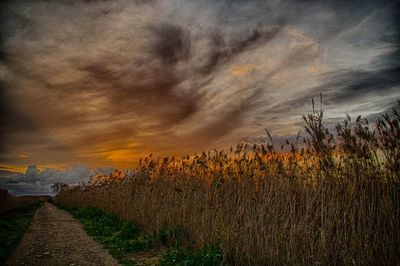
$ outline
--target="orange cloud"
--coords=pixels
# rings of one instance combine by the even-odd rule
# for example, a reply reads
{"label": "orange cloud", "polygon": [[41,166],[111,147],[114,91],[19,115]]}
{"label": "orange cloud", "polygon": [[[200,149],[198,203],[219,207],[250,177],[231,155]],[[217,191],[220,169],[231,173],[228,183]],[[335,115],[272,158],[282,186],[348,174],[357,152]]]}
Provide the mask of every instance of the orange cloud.
{"label": "orange cloud", "polygon": [[100,153],[99,155],[104,158],[107,162],[112,164],[113,165],[121,167],[127,166],[127,164],[131,166],[136,164],[141,156],[142,157],[143,157],[147,154],[144,154],[136,148],[140,145],[134,143],[130,143],[124,147],[105,151]]}
{"label": "orange cloud", "polygon": [[26,154],[20,153],[18,154],[16,154],[15,157],[16,160],[24,160],[30,158],[30,156]]}
{"label": "orange cloud", "polygon": [[0,169],[3,170],[14,172],[24,173],[26,171],[26,167],[24,166],[16,166],[12,165],[0,164]]}
{"label": "orange cloud", "polygon": [[308,73],[313,74],[318,74],[322,72],[322,69],[319,67],[315,65],[311,65],[313,66],[309,66],[306,70]]}
{"label": "orange cloud", "polygon": [[241,65],[235,66],[231,68],[231,74],[238,77],[247,75],[258,69],[258,66],[254,64],[244,64],[246,65]]}

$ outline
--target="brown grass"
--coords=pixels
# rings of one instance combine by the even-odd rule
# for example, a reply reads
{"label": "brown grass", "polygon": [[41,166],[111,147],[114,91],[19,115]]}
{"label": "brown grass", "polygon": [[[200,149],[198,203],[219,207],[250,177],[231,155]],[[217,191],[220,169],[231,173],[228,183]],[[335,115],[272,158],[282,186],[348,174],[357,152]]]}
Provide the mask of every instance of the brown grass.
{"label": "brown grass", "polygon": [[353,122],[349,117],[338,125],[334,135],[323,124],[323,111],[315,112],[304,117],[307,134],[302,148],[295,143],[287,143],[287,153],[276,152],[271,139],[264,145],[238,145],[232,152],[215,151],[189,157],[154,159],[150,156],[141,161],[137,169],[129,173],[116,172],[109,177],[95,177],[89,185],[62,190],[56,199],[63,204],[77,207],[94,206],[127,219],[135,219],[147,232],[169,226],[181,225],[187,233],[183,244],[198,248],[210,243],[220,246],[223,252],[225,263],[236,265],[297,265],[328,264],[399,265],[400,258],[400,117],[395,109],[392,116],[384,115],[372,126],[365,120],[358,118]]}

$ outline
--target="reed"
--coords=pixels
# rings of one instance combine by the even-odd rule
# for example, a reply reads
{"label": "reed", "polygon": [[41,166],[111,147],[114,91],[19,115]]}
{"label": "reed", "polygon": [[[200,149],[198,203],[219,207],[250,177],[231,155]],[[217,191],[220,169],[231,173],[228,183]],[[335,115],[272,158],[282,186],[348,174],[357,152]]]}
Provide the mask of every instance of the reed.
{"label": "reed", "polygon": [[271,139],[265,144],[241,144],[228,152],[215,150],[191,156],[158,158],[149,156],[140,161],[137,168],[128,172],[117,171],[109,176],[94,176],[88,184],[64,189],[57,195],[57,201],[65,205],[76,207],[92,206],[137,222],[147,232],[178,225],[186,231],[181,241],[183,245],[197,249],[211,244],[222,249],[225,264],[240,265],[305,265],[318,264],[395,265],[400,263],[400,119],[397,109],[391,114],[385,114],[375,123],[370,125],[368,121],[359,117],[353,122],[350,116],[336,126],[336,132],[330,132],[323,122],[323,111],[314,111],[304,117],[306,134],[302,144],[287,142],[280,153],[275,149]]}

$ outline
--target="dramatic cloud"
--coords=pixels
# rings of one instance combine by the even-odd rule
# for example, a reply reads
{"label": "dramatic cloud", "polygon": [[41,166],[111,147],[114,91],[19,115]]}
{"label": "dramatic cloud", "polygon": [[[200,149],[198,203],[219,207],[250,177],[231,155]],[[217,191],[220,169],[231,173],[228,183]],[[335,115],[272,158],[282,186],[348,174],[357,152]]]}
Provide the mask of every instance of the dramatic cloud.
{"label": "dramatic cloud", "polygon": [[28,167],[25,173],[14,173],[10,171],[2,170],[0,177],[0,186],[9,190],[10,193],[15,195],[30,194],[52,194],[53,192],[51,187],[54,183],[59,182],[65,183],[70,185],[77,184],[80,182],[87,182],[92,174],[99,171],[100,169],[93,171],[86,166],[78,165],[66,170],[62,171],[51,169],[38,170],[36,164]]}
{"label": "dramatic cloud", "polygon": [[[311,98],[323,93],[327,120],[333,123],[346,114],[372,116],[386,110],[400,98],[399,4],[395,1],[256,1],[213,1],[203,0],[139,1],[118,0],[114,1],[8,1],[0,3],[0,124],[0,166],[21,168],[36,164],[42,167],[67,168],[79,162],[93,167],[104,165],[119,167],[132,167],[140,157],[152,153],[160,155],[184,154],[211,148],[229,147],[244,139],[260,139],[266,126],[279,138],[295,135],[302,127],[301,115],[311,110]],[[58,176],[63,180],[79,180],[84,175],[53,173],[43,181],[44,173],[40,172],[30,182],[25,181],[26,175],[18,175],[17,181],[30,186],[37,181],[44,192]]]}

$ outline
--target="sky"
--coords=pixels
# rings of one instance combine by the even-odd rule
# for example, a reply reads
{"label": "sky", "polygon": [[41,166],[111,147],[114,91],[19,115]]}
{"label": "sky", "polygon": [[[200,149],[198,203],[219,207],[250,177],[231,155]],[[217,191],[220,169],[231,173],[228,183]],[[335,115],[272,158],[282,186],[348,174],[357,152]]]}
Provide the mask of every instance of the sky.
{"label": "sky", "polygon": [[265,136],[265,127],[277,138],[291,137],[303,129],[302,115],[311,111],[311,98],[318,98],[322,92],[326,123],[333,125],[348,114],[354,116],[375,117],[393,107],[400,98],[400,9],[397,1],[346,1],[334,0],[320,1],[306,0],[238,1],[187,0],[23,1],[13,0],[0,3],[0,187],[43,178],[27,178],[27,176],[43,176],[43,172],[50,171],[52,177],[66,174],[60,179],[77,181],[68,175],[71,171],[83,179],[97,167],[110,167],[129,168],[136,164],[139,158],[152,153],[162,156],[186,154],[214,148],[228,148],[242,141],[255,141]]}

